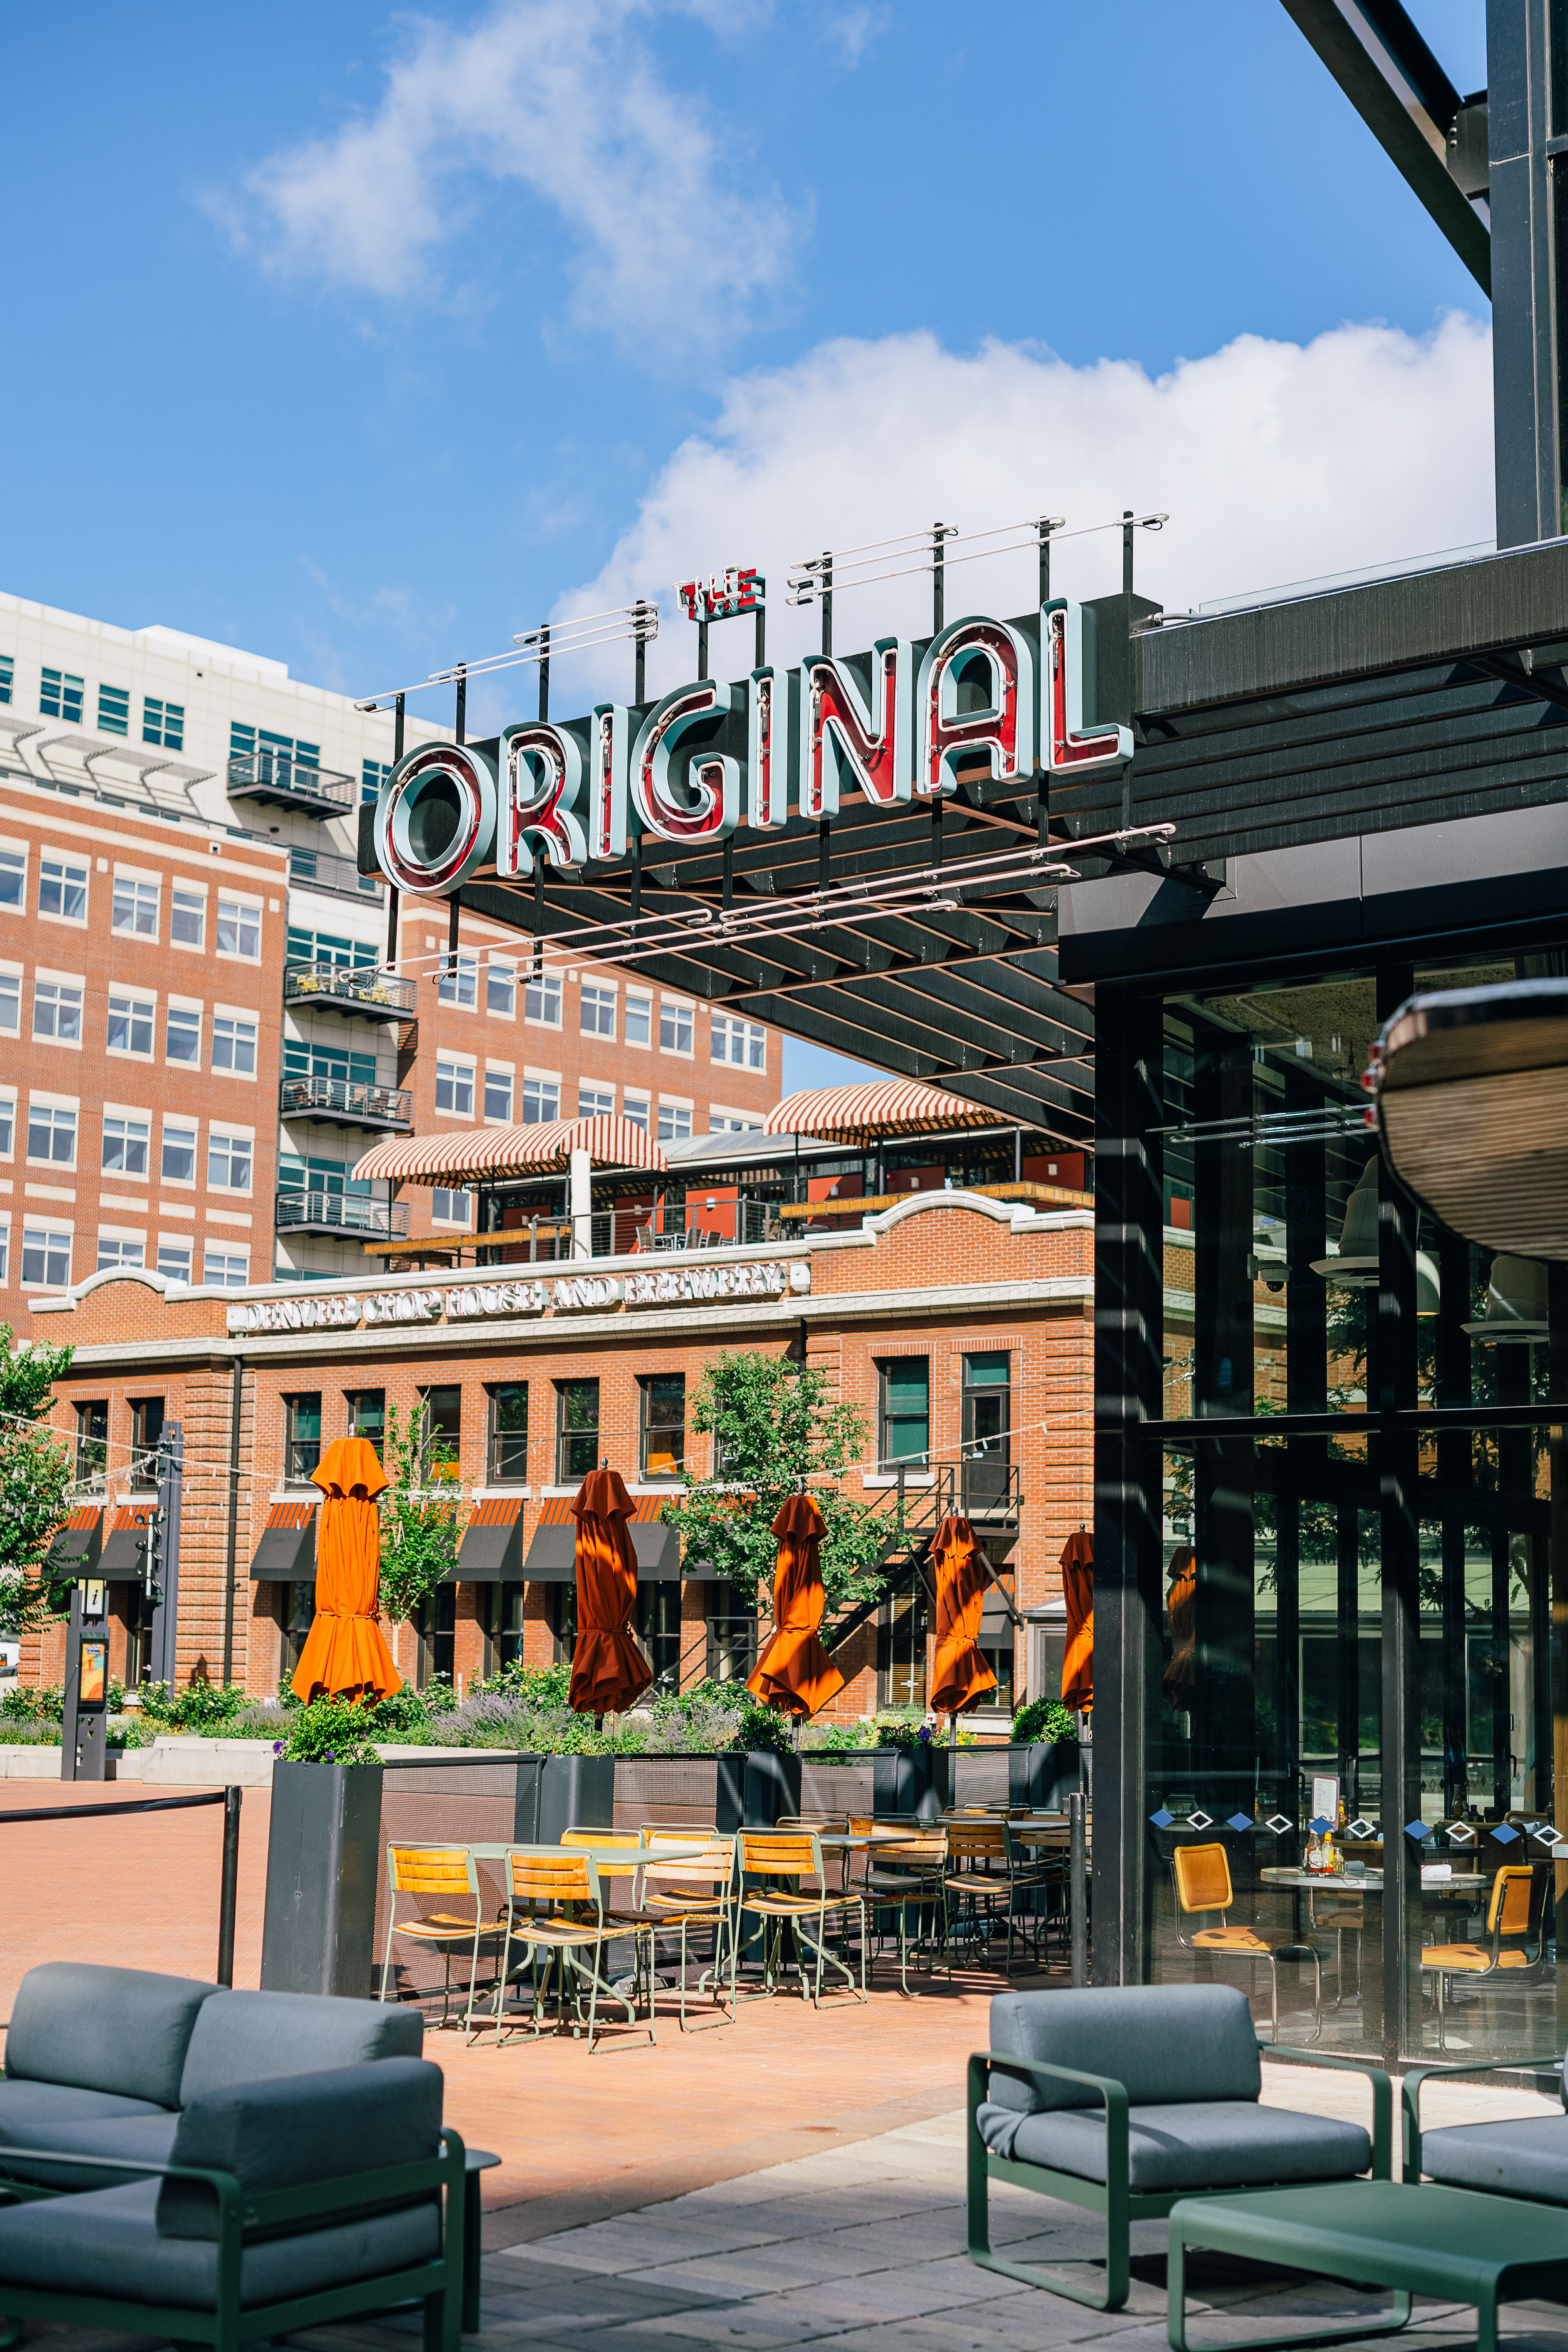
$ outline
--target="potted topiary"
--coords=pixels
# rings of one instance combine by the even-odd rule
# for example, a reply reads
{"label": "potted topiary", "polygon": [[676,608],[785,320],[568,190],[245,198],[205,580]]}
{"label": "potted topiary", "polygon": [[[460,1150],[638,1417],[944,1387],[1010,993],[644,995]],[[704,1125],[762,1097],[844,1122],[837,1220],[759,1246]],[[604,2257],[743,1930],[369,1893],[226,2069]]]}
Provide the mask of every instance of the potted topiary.
{"label": "potted topiary", "polygon": [[1015,1713],[1011,1733],[1012,1748],[1009,1759],[1009,1802],[1032,1805],[1051,1811],[1064,1810],[1068,1795],[1080,1788],[1081,1755],[1077,1719],[1059,1699],[1042,1698],[1027,1703]]}
{"label": "potted topiary", "polygon": [[373,1948],[379,1869],[383,1771],[380,1755],[368,1739],[364,1708],[349,1699],[321,1697],[297,1709],[286,1739],[275,1741],[260,1981],[262,1989],[369,1997],[373,1990]]}

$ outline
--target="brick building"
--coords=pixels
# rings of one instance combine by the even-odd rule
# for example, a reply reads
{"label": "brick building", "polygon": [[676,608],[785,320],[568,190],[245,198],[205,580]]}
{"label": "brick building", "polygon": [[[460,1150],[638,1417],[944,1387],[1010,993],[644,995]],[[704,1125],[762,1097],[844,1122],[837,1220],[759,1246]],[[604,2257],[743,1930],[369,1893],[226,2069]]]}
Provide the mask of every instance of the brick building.
{"label": "brick building", "polygon": [[[805,1139],[746,1137],[753,1199],[764,1153],[797,1197],[760,1242],[727,1240],[705,1186],[738,1185],[719,1141],[688,1147],[682,1175],[686,1246],[664,1254],[617,1213],[544,1263],[538,1232],[496,1249],[453,1241],[448,1255],[493,1262],[212,1296],[174,1290],[153,1272],[110,1269],[33,1307],[37,1332],[77,1351],[55,1421],[80,1447],[82,1542],[96,1543],[110,1588],[113,1672],[134,1682],[145,1658],[144,1599],[132,1579],[134,1519],[153,1500],[137,1449],[151,1402],[183,1432],[184,1463],[177,1608],[179,1677],[232,1675],[270,1694],[296,1659],[310,1618],[316,1492],[308,1478],[321,1446],[426,1402],[456,1456],[465,1531],[457,1575],[417,1625],[391,1629],[401,1669],[417,1684],[443,1675],[462,1687],[516,1656],[539,1664],[568,1654],[574,1628],[569,1503],[585,1470],[606,1454],[637,1496],[640,1633],[657,1668],[674,1679],[746,1670],[756,1631],[741,1599],[693,1572],[658,1516],[683,1459],[707,1473],[711,1441],[687,1427],[687,1402],[701,1368],[721,1348],[802,1352],[864,1416],[867,1450],[850,1488],[889,1509],[900,1489],[918,1524],[952,1507],[973,1517],[1011,1602],[988,1601],[983,1634],[1008,1698],[1046,1688],[1060,1637],[1059,1554],[1090,1509],[1091,1203],[1086,1193],[1012,1171],[1041,1163],[1012,1130],[924,1139],[908,1149],[924,1162],[868,1201],[863,1164]],[[844,1641],[842,1717],[925,1697],[931,1633],[919,1578],[899,1572],[877,1614]],[[64,1635],[58,1628],[24,1648],[23,1679],[59,1679]],[[1011,1180],[981,1188],[990,1150]]]}

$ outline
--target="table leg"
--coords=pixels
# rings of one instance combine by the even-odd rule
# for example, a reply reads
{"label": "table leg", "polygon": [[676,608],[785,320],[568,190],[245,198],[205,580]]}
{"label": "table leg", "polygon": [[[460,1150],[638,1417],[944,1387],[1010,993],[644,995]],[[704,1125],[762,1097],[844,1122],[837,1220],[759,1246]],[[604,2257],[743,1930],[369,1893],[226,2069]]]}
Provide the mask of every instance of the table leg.
{"label": "table leg", "polygon": [[470,2172],[465,2185],[463,2232],[464,2245],[461,2326],[466,2335],[479,2332],[480,2326],[480,2279],[482,2216],[479,2175]]}

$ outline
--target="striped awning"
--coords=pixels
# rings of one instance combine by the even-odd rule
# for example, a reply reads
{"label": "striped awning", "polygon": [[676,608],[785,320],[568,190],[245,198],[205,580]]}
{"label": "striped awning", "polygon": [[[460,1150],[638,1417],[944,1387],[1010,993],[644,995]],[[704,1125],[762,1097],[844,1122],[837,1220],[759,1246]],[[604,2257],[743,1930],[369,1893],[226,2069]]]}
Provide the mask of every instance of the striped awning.
{"label": "striped awning", "polygon": [[998,1113],[934,1087],[905,1080],[889,1079],[860,1086],[800,1092],[786,1097],[768,1114],[764,1126],[767,1132],[805,1135],[827,1141],[858,1144],[887,1136],[910,1135],[998,1125]]}
{"label": "striped awning", "polygon": [[663,1150],[643,1128],[619,1116],[602,1115],[568,1119],[451,1132],[389,1142],[374,1148],[359,1160],[353,1172],[356,1180],[416,1183],[434,1187],[564,1171],[574,1151],[586,1151],[594,1167],[608,1169],[641,1169],[664,1173],[669,1165]]}

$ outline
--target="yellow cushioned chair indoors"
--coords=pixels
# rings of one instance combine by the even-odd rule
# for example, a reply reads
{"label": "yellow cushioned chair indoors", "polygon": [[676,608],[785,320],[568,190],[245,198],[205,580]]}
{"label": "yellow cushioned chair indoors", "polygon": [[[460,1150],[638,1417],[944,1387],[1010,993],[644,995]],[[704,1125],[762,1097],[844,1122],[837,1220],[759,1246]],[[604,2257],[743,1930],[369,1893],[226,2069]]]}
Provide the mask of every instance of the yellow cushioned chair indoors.
{"label": "yellow cushioned chair indoors", "polygon": [[[1268,1934],[1250,1925],[1230,1927],[1226,1916],[1235,1901],[1227,1854],[1222,1843],[1179,1846],[1169,1856],[1175,1893],[1177,1940],[1184,1950],[1249,1962],[1249,1979],[1258,1959],[1268,1962],[1270,1980],[1270,2042],[1278,2041],[1279,2017],[1277,1961],[1280,1958],[1311,1962],[1314,1975],[1314,2042],[1321,2036],[1322,2026],[1321,1961],[1315,1948],[1295,1937]],[[1220,1925],[1184,1934],[1183,1920],[1211,1914],[1218,1916]]]}
{"label": "yellow cushioned chair indoors", "polygon": [[1549,1864],[1504,1866],[1496,1873],[1488,1906],[1485,1945],[1468,1943],[1428,1946],[1420,1953],[1422,1969],[1434,1971],[1436,1986],[1438,2047],[1446,2050],[1446,2009],[1448,1978],[1460,1975],[1468,1983],[1507,1973],[1513,1983],[1529,1981],[1526,1973],[1539,1970],[1543,1955],[1543,1923],[1549,1878]]}

